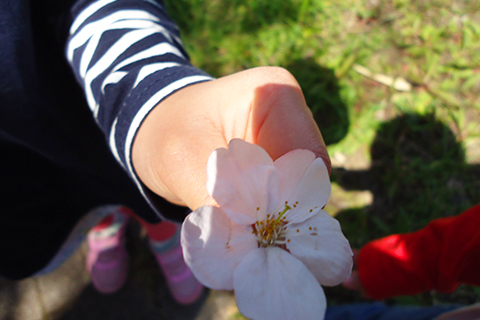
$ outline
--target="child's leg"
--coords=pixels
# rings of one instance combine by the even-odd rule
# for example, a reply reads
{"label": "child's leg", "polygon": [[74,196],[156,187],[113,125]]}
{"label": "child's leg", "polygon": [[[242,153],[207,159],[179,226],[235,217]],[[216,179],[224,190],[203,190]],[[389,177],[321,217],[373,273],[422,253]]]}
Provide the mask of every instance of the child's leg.
{"label": "child's leg", "polygon": [[87,256],[87,270],[91,276],[93,285],[99,292],[107,294],[112,293],[120,289],[125,282],[128,269],[128,254],[125,247],[125,231],[129,218],[122,207],[111,213],[92,229],[87,236],[89,248]]}
{"label": "child's leg", "polygon": [[129,216],[135,219],[146,229],[152,250],[157,261],[165,276],[172,295],[180,304],[187,304],[195,302],[200,296],[203,291],[203,286],[197,281],[184,261],[180,241],[180,225],[165,221],[155,224],[147,223],[126,207],[120,207],[117,211],[112,213],[105,218],[95,227],[88,234],[89,251],[87,258],[87,269],[91,275],[93,284],[101,293],[111,293],[116,291],[125,283],[128,265],[128,255],[124,243],[125,230]]}
{"label": "child's leg", "polygon": [[203,291],[203,287],[196,279],[189,268],[184,262],[183,257],[182,249],[180,245],[180,226],[171,222],[166,221],[156,224],[149,224],[140,220],[142,225],[146,228],[147,233],[150,239],[150,244],[155,257],[166,278],[170,291],[175,300],[182,304],[189,304],[194,302],[199,298]]}

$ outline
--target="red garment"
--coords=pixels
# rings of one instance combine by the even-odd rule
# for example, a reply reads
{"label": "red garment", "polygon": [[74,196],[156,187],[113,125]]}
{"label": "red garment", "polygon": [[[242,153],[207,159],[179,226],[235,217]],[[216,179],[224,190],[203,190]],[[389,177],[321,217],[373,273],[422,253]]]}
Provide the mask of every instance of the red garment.
{"label": "red garment", "polygon": [[441,292],[453,292],[459,284],[467,284],[480,286],[480,204],[458,216],[433,220],[424,228],[416,232],[389,236],[366,244],[360,251],[358,264],[360,281],[369,295],[376,300],[401,295],[410,295],[435,289]]}
{"label": "red garment", "polygon": [[[161,222],[153,224],[147,222],[140,217],[132,211],[126,207],[122,207],[121,212],[128,215],[133,218],[137,221],[145,228],[148,235],[151,240],[156,241],[165,241],[173,237],[176,233],[179,227],[175,223],[165,220]],[[94,227],[93,230],[99,231],[109,226],[113,223],[115,218],[113,214],[109,214]]]}

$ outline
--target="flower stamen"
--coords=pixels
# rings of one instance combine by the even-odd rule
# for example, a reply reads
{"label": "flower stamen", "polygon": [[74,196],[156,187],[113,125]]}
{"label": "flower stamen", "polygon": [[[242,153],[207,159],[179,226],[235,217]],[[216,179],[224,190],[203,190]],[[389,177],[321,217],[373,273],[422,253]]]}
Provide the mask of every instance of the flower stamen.
{"label": "flower stamen", "polygon": [[279,212],[275,215],[267,214],[266,219],[261,221],[256,221],[252,226],[253,230],[252,233],[256,235],[258,244],[259,247],[278,246],[284,246],[286,242],[285,233],[285,227],[288,222],[284,216],[288,210],[291,210],[291,208],[286,201],[284,211]]}

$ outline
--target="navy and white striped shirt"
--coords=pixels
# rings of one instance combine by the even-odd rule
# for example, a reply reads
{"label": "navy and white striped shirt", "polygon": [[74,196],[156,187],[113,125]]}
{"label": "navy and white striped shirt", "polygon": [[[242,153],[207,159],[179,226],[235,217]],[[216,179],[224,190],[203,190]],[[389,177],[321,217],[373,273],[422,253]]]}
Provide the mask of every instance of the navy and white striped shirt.
{"label": "navy and white striped shirt", "polygon": [[213,79],[209,75],[191,65],[183,48],[176,25],[168,16],[163,5],[153,0],[101,0],[90,3],[80,10],[74,10],[75,18],[71,26],[66,52],[66,56],[74,71],[77,79],[84,89],[88,104],[97,122],[108,139],[111,150],[117,160],[129,173],[145,197],[144,187],[135,174],[131,159],[131,150],[135,135],[143,120],[156,105],[170,94],[188,85]]}

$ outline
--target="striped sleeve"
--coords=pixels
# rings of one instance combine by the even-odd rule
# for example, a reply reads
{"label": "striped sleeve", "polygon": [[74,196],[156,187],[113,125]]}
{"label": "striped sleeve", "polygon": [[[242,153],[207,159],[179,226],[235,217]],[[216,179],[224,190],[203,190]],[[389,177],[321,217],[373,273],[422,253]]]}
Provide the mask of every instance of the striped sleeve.
{"label": "striped sleeve", "polygon": [[134,172],[131,159],[132,145],[137,131],[144,119],[155,106],[172,93],[186,86],[196,83],[211,80],[211,76],[191,65],[183,48],[176,25],[168,16],[162,2],[154,0],[106,0],[90,1],[80,0],[72,9],[73,19],[66,48],[66,55],[78,81],[84,90],[87,101],[95,119],[105,135],[114,156],[135,181],[145,197],[145,189]]}

